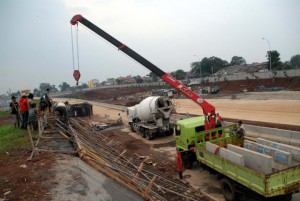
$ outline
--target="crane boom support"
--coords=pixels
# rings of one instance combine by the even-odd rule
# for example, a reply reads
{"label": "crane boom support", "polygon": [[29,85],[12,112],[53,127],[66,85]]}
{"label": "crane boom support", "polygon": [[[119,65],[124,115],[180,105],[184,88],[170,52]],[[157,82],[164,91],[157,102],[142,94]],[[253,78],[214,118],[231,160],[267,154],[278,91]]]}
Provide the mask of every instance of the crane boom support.
{"label": "crane boom support", "polygon": [[79,22],[87,27],[112,44],[120,50],[138,62],[147,68],[166,82],[176,89],[199,105],[203,110],[203,114],[212,116],[209,121],[210,128],[215,128],[215,107],[210,104],[192,90],[170,75],[170,74],[166,73],[156,66],[137,53],[133,50],[116,39],[95,25],[91,22],[80,15],[75,15],[70,22],[73,26]]}

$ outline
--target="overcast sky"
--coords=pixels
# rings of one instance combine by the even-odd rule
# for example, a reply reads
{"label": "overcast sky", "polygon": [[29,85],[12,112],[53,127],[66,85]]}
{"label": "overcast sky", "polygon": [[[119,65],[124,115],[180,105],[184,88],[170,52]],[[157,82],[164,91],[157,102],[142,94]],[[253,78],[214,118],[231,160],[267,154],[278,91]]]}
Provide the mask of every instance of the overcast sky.
{"label": "overcast sky", "polygon": [[[190,64],[204,57],[216,56],[228,61],[235,55],[244,57],[248,63],[266,61],[266,53],[269,48],[267,41],[261,40],[262,36],[270,41],[272,51],[276,50],[280,53],[282,61],[290,60],[291,56],[300,53],[300,0],[172,0],[48,0],[0,0],[1,35],[0,40],[0,94],[6,93],[10,88],[12,92],[24,89],[31,89],[38,88],[41,81],[59,86],[64,81],[74,86],[73,72],[70,19],[76,14],[80,14],[131,48],[166,72],[182,69],[186,71],[190,70]],[[79,24],[79,65],[82,76],[80,81],[85,82],[96,78],[103,82],[106,78],[130,75],[147,75],[149,71],[119,51],[107,42],[83,26]]]}

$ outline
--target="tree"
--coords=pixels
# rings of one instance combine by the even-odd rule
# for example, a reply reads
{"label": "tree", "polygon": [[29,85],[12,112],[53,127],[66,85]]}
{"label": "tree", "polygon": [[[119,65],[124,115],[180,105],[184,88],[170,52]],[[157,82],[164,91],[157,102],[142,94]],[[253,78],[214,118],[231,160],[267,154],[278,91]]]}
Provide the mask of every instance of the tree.
{"label": "tree", "polygon": [[40,92],[36,87],[33,91],[34,95],[37,96],[41,96],[41,93]]}
{"label": "tree", "polygon": [[246,65],[246,61],[243,57],[237,56],[233,56],[230,63],[231,66],[238,65]]}
{"label": "tree", "polygon": [[115,78],[115,82],[117,83],[117,85],[123,84],[122,79],[121,81],[118,77],[116,80]]}
{"label": "tree", "polygon": [[87,83],[82,83],[82,88],[84,89],[88,88],[88,87]]}
{"label": "tree", "polygon": [[60,88],[62,92],[65,91],[69,90],[71,88],[69,84],[65,82],[63,82],[60,86],[59,84],[59,88]]}
{"label": "tree", "polygon": [[150,77],[152,81],[156,82],[158,80],[158,76],[152,72],[149,73],[149,77]]}
{"label": "tree", "polygon": [[180,69],[176,71],[175,74],[175,78],[179,80],[181,80],[185,78],[186,72],[185,72],[181,69]]}
{"label": "tree", "polygon": [[52,85],[50,89],[52,92],[57,92],[58,90],[55,85]]}
{"label": "tree", "polygon": [[[223,60],[217,57],[213,56],[209,58],[206,57],[202,59],[200,64],[201,64],[201,71],[202,75],[208,75],[213,74],[216,72],[229,65],[229,63],[225,60]],[[192,70],[190,71],[195,74],[196,74],[199,72],[200,66],[196,64],[198,62],[193,62],[191,66]]]}
{"label": "tree", "polygon": [[52,85],[51,87],[50,83],[40,83],[40,84],[39,88],[41,93],[47,92],[46,91],[47,88],[51,89]]}
{"label": "tree", "polygon": [[[272,69],[276,69],[278,69],[278,67],[283,63],[280,60],[280,54],[277,50],[273,50],[272,52],[271,50],[271,65]],[[268,51],[267,54],[268,60],[268,64],[270,63],[270,51]],[[271,67],[268,65],[268,68],[269,68]],[[269,69],[270,71],[271,69]]]}
{"label": "tree", "polygon": [[195,77],[201,77],[202,75],[201,62],[193,62],[191,65],[192,70],[191,71],[194,75],[195,73]]}
{"label": "tree", "polygon": [[290,60],[290,64],[295,67],[298,68],[300,68],[300,55],[298,54],[293,56],[292,56]]}
{"label": "tree", "polygon": [[15,96],[16,97],[21,96],[21,92],[19,91],[13,93],[11,93],[10,96]]}
{"label": "tree", "polygon": [[143,78],[142,80],[141,76],[137,75],[138,76],[133,76],[133,80],[134,79],[136,83],[143,83]]}

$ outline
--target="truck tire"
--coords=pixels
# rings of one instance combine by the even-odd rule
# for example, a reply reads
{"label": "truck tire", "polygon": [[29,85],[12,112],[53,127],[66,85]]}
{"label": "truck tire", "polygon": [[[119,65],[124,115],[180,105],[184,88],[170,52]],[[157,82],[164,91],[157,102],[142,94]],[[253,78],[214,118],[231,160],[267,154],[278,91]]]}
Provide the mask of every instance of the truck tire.
{"label": "truck tire", "polygon": [[145,135],[146,139],[151,140],[153,139],[153,137],[149,130],[150,129],[145,129]]}
{"label": "truck tire", "polygon": [[170,128],[167,134],[167,136],[173,135],[174,131],[174,128]]}
{"label": "truck tire", "polygon": [[133,122],[132,125],[133,132],[135,132],[139,131],[139,127],[137,123]]}
{"label": "truck tire", "polygon": [[145,129],[142,127],[140,127],[139,131],[140,135],[144,138],[146,137],[145,133]]}
{"label": "truck tire", "polygon": [[130,123],[130,128],[132,132],[135,132],[133,125],[133,123]]}
{"label": "truck tire", "polygon": [[223,178],[220,183],[221,183],[221,189],[224,197],[226,201],[235,201],[237,197],[236,192],[234,185],[232,181],[226,178]]}

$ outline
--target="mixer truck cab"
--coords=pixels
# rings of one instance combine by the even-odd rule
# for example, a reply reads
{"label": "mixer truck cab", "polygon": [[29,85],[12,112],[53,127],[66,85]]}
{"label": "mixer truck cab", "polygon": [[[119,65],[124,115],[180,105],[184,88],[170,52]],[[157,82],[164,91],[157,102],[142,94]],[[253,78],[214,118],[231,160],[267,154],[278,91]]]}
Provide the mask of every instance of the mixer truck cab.
{"label": "mixer truck cab", "polygon": [[138,132],[141,136],[146,138],[150,140],[158,136],[165,135],[172,135],[174,131],[174,125],[170,121],[171,114],[174,108],[174,106],[168,97],[164,97],[156,96],[152,96],[143,100],[138,104],[134,106],[127,108],[127,112],[128,122],[130,127],[133,132]]}

